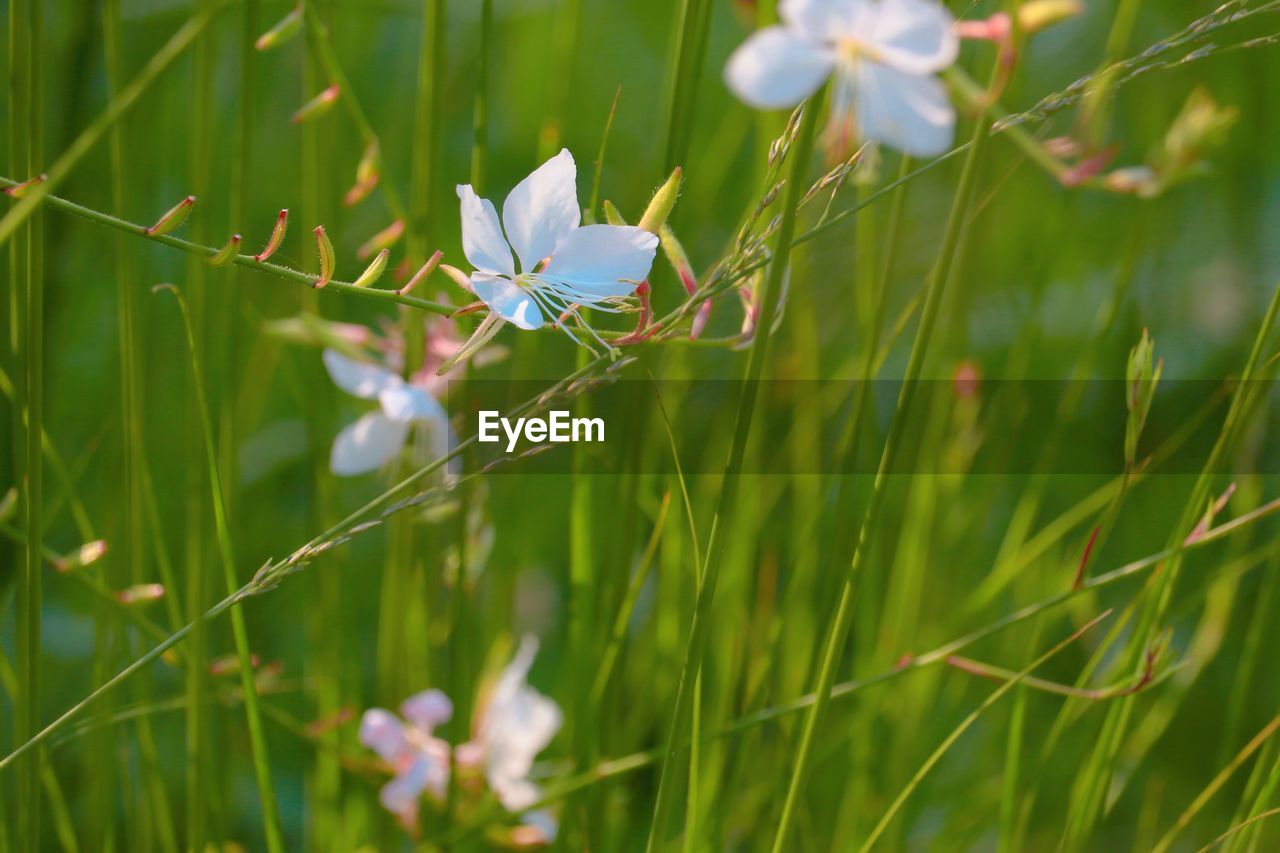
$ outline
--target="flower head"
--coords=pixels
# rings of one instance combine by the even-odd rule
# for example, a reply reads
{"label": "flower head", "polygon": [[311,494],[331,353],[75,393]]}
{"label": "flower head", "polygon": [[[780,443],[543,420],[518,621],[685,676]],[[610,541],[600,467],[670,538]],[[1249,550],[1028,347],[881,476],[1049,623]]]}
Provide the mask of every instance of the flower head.
{"label": "flower head", "polygon": [[[548,745],[560,728],[563,720],[561,708],[552,700],[528,685],[527,677],[537,652],[538,640],[531,635],[525,635],[513,660],[503,671],[494,685],[480,714],[474,740],[458,748],[458,763],[482,767],[490,788],[505,808],[511,811],[526,809],[539,799],[541,791],[529,778],[535,757]],[[544,810],[523,815],[525,824],[540,829],[548,842],[554,838],[556,827],[555,819]]]}
{"label": "flower head", "polygon": [[959,47],[952,16],[935,0],[781,0],[778,12],[783,23],[759,30],[734,52],[725,69],[726,84],[740,99],[757,108],[774,109],[794,106],[813,93],[834,73],[832,119],[836,129],[855,127],[862,139],[875,140],[914,156],[931,156],[944,152],[952,143],[955,115],[944,86],[934,75],[954,62]]}
{"label": "flower head", "polygon": [[[474,270],[469,279],[472,290],[501,319],[527,330],[539,329],[549,318],[553,323],[566,314],[580,320],[579,305],[613,313],[648,274],[659,242],[655,235],[635,226],[582,225],[576,190],[576,165],[569,151],[562,150],[517,185],[504,201],[501,225],[493,203],[476,195],[471,185],[459,185],[463,249]],[[520,266],[517,274],[513,253]]]}
{"label": "flower head", "polygon": [[351,359],[331,348],[323,352],[324,363],[331,377],[339,388],[359,398],[377,400],[380,407],[364,415],[341,431],[334,442],[331,454],[331,471],[340,476],[352,476],[374,471],[393,458],[403,449],[415,425],[428,425],[437,458],[448,452],[449,432],[448,418],[443,406],[424,388],[405,381],[398,374],[383,366]]}
{"label": "flower head", "polygon": [[416,827],[419,802],[425,792],[438,799],[444,799],[448,782],[450,765],[450,749],[447,743],[433,736],[432,730],[452,717],[452,703],[442,691],[431,689],[414,695],[402,703],[400,709],[403,721],[390,712],[379,708],[372,708],[365,712],[361,721],[359,739],[362,744],[376,751],[393,772],[393,778],[381,788],[379,797],[382,805],[397,816],[405,827],[411,830]]}

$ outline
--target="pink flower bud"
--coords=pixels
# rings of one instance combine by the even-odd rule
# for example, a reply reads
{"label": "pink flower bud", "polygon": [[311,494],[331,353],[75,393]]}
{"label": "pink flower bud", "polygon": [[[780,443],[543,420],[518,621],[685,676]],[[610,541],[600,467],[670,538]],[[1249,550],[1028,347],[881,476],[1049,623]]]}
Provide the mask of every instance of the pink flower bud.
{"label": "pink flower bud", "polygon": [[225,246],[208,260],[211,265],[219,267],[226,266],[232,263],[238,255],[238,251],[241,240],[241,235],[237,234],[233,234]]}
{"label": "pink flower bud", "polygon": [[401,238],[405,230],[405,224],[402,219],[398,219],[374,235],[358,248],[357,253],[358,259],[365,260],[381,250],[390,248]]}
{"label": "pink flower bud", "polygon": [[398,295],[406,295],[425,279],[438,267],[443,256],[443,252],[437,250],[431,257],[414,275],[405,285],[398,290]]}
{"label": "pink flower bud", "polygon": [[279,213],[271,235],[265,247],[259,254],[255,255],[255,261],[262,262],[266,260],[279,248],[286,234],[288,215],[288,209],[282,209]]}
{"label": "pink flower bud", "polygon": [[188,196],[164,214],[151,226],[143,232],[149,237],[160,236],[168,234],[180,227],[185,221],[196,201],[196,196]]}
{"label": "pink flower bud", "polygon": [[322,224],[321,225],[315,228],[314,232],[316,237],[320,271],[320,276],[313,284],[314,288],[319,289],[323,288],[332,280],[336,265],[336,258],[333,246]]}
{"label": "pink flower bud", "polygon": [[132,605],[146,603],[163,598],[166,592],[162,584],[154,583],[148,583],[131,586],[115,593],[117,600],[124,605]]}
{"label": "pink flower bud", "polygon": [[335,84],[328,87],[298,109],[291,118],[291,123],[298,124],[322,116],[330,110],[340,95],[340,87]]}

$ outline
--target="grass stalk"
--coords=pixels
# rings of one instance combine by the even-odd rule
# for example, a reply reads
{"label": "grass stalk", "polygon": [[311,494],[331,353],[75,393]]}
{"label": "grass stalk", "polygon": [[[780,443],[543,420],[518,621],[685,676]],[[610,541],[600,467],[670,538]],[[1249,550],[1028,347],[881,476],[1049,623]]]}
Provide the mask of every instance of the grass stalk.
{"label": "grass stalk", "polygon": [[775,853],[785,850],[810,768],[816,731],[825,710],[840,662],[853,613],[854,584],[866,559],[871,532],[876,529],[883,504],[888,475],[897,459],[906,421],[906,413],[910,410],[932,336],[942,299],[960,243],[962,231],[976,181],[978,163],[991,127],[983,113],[976,122],[937,260],[930,275],[919,327],[904,374],[898,401],[890,424],[870,497],[861,522],[853,556],[844,580],[836,612],[829,628],[815,692],[817,701],[806,719],[773,847]]}
{"label": "grass stalk", "polygon": [[[1165,549],[1088,579],[1083,589],[1071,589],[1031,603],[995,621],[876,674],[834,685],[830,699],[838,700],[860,695],[863,691],[895,681],[919,670],[945,664],[953,655],[1006,629],[1037,617],[1062,604],[1143,574],[1178,553],[1197,549],[1208,543],[1203,539],[1174,550]],[[605,761],[595,768],[559,783],[529,809],[541,808],[593,784],[663,763],[665,756],[664,749],[658,748]],[[703,735],[702,743],[708,743],[739,734],[812,708],[817,700],[816,694],[810,693],[787,702],[760,709],[740,717],[718,731]],[[1210,530],[1207,541],[1222,541],[1264,519],[1280,513],[1280,499]],[[482,810],[467,824],[457,828],[438,840],[455,842],[479,828],[493,814]],[[1277,549],[1272,544],[1252,561],[1259,565]]]}
{"label": "grass stalk", "polygon": [[414,150],[410,178],[411,188],[410,233],[423,236],[432,233],[434,209],[438,199],[441,125],[443,112],[445,74],[446,0],[422,0],[422,25],[413,126]]}
{"label": "grass stalk", "polygon": [[[35,185],[18,200],[0,220],[0,244],[5,243],[14,233],[18,226],[33,214],[36,210],[66,178],[80,161],[115,123],[132,108],[137,101],[163,73],[196,39],[206,28],[212,19],[226,4],[219,2],[198,12],[181,27],[142,68],[137,75],[110,100],[106,107],[76,138],[71,145],[55,160],[45,173],[47,179]],[[35,176],[26,174],[19,176],[23,179]]]}
{"label": "grass stalk", "polygon": [[470,170],[471,182],[477,193],[483,197],[488,168],[489,118],[489,82],[492,59],[493,19],[493,0],[481,0],[478,62],[476,68],[476,91],[473,110],[473,139]]}
{"label": "grass stalk", "polygon": [[717,536],[718,528],[729,526],[749,434],[770,331],[777,311],[777,299],[787,267],[805,175],[813,148],[820,96],[815,96],[805,107],[796,138],[789,154],[792,159],[782,204],[776,247],[761,296],[761,309],[756,334],[750,350],[724,479],[712,524],[700,591],[695,600],[693,620],[663,752],[664,760],[647,846],[650,853],[661,848],[674,795],[676,759],[680,751],[681,737],[691,710],[694,687],[706,647],[711,611],[726,547],[723,536]]}
{"label": "grass stalk", "polygon": [[[44,310],[41,223],[39,217],[31,219],[18,233],[12,264],[16,331],[14,338],[18,361],[19,411],[25,414],[25,423],[17,426],[21,440],[16,468],[24,485],[21,503],[27,539],[17,580],[15,646],[20,694],[14,706],[14,738],[20,740],[38,728],[41,690],[42,554],[44,528],[42,475]],[[10,116],[14,126],[10,155],[14,164],[33,174],[41,165],[43,137],[43,7],[37,0],[16,0],[10,4]],[[19,773],[15,835],[20,849],[40,849],[41,800],[40,781],[43,755],[37,751],[24,761]]]}
{"label": "grass stalk", "polygon": [[[244,698],[244,704],[260,801],[263,812],[264,831],[267,847],[273,853],[283,853],[285,848],[272,781],[270,761],[258,706],[258,695],[246,624],[241,605],[231,602],[229,609]],[[190,354],[194,388],[206,461],[218,547],[229,598],[234,599],[240,589],[236,576],[234,551],[223,500],[211,419],[204,389],[204,380],[191,316],[185,300],[177,289],[170,287],[181,308]],[[193,660],[193,670],[200,663]]]}
{"label": "grass stalk", "polygon": [[664,123],[666,128],[662,175],[669,175],[676,167],[686,165],[695,114],[697,91],[706,52],[712,4],[709,0],[682,0],[675,26],[675,36],[671,57],[668,63],[668,73]]}

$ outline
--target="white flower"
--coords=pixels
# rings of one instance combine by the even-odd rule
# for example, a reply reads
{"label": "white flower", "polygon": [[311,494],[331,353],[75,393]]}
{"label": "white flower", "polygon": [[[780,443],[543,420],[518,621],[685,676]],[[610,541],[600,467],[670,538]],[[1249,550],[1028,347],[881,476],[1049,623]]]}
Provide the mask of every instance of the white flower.
{"label": "white flower", "polygon": [[400,453],[415,425],[430,424],[432,450],[438,458],[448,453],[449,435],[448,417],[441,404],[425,390],[405,381],[396,373],[382,366],[352,360],[332,349],[326,349],[323,354],[324,363],[336,386],[361,399],[376,399],[381,407],[364,415],[343,429],[334,442],[331,453],[331,471],[340,476],[353,476],[375,470]]}
{"label": "white flower", "polygon": [[757,31],[731,55],[725,70],[726,85],[742,100],[759,109],[792,107],[814,92],[834,73],[832,116],[837,127],[855,122],[862,139],[876,140],[914,156],[932,156],[946,151],[952,143],[955,115],[943,84],[933,75],[954,63],[959,48],[952,15],[935,0],[781,0],[778,13],[783,23]]}
{"label": "white flower", "polygon": [[362,718],[359,733],[360,743],[376,751],[392,769],[394,776],[380,791],[379,799],[383,806],[396,815],[407,829],[416,827],[419,802],[424,791],[441,800],[445,795],[450,771],[450,749],[448,744],[432,735],[432,730],[452,717],[452,703],[442,691],[432,689],[416,694],[403,702],[400,709],[404,722],[388,711],[378,708],[367,709]]}
{"label": "white flower", "polygon": [[[514,658],[503,671],[494,686],[480,715],[474,740],[458,748],[458,763],[482,766],[489,786],[504,807],[510,811],[526,809],[541,797],[540,789],[528,778],[535,758],[550,742],[561,726],[563,719],[561,710],[555,702],[528,685],[527,676],[538,650],[538,640],[531,635],[525,635]],[[554,817],[544,810],[525,814],[522,819],[526,824],[540,829],[548,842],[554,839],[557,826]]]}
{"label": "white flower", "polygon": [[[580,319],[576,306],[586,306],[605,311],[617,311],[617,304],[631,295],[650,270],[658,242],[657,236],[634,226],[580,225],[581,214],[576,195],[576,165],[570,152],[562,150],[517,185],[504,201],[501,226],[493,203],[478,196],[470,185],[458,185],[464,254],[475,269],[469,280],[473,291],[499,318],[530,331],[567,313]],[[511,251],[520,261],[517,275]]]}

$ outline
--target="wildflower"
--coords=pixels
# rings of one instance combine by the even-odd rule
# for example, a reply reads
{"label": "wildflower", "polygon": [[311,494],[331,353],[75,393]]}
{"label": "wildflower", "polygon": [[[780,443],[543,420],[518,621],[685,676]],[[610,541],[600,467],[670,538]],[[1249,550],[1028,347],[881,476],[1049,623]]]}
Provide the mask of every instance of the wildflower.
{"label": "wildflower", "polygon": [[340,476],[353,476],[375,470],[396,456],[404,447],[415,425],[429,425],[435,454],[442,457],[448,450],[449,432],[447,412],[425,388],[407,382],[387,367],[353,360],[332,349],[326,349],[323,354],[324,363],[332,379],[339,388],[360,399],[377,399],[381,407],[364,415],[341,431],[334,442],[331,453],[331,471]]}
{"label": "wildflower", "polygon": [[734,52],[726,66],[725,79],[730,89],[746,103],[765,110],[792,107],[816,91],[834,73],[832,121],[837,131],[856,126],[862,139],[875,140],[914,156],[934,156],[950,148],[956,115],[942,83],[933,75],[955,62],[959,43],[950,13],[934,0],[781,0],[778,11],[783,23],[757,31]]}
{"label": "wildflower", "polygon": [[[562,711],[555,702],[528,685],[527,676],[538,650],[538,640],[530,634],[523,638],[512,662],[503,670],[481,710],[474,740],[457,748],[457,759],[460,766],[482,767],[490,788],[505,808],[511,811],[525,810],[541,797],[540,789],[529,778],[534,759],[550,742],[562,724]],[[548,812],[540,810],[523,815],[524,824],[538,831],[547,843],[554,839],[557,829],[556,820]]]}
{"label": "wildflower", "polygon": [[448,721],[452,716],[452,703],[442,691],[431,689],[414,695],[401,704],[400,711],[404,721],[385,709],[375,708],[367,710],[362,717],[359,733],[360,743],[376,751],[391,768],[394,776],[380,791],[379,798],[383,806],[398,817],[402,824],[411,831],[416,828],[419,802],[424,792],[440,800],[444,798],[449,777],[450,759],[450,746],[432,734],[434,728]]}
{"label": "wildflower", "polygon": [[[658,237],[638,227],[597,224],[582,226],[576,191],[576,165],[570,152],[563,149],[516,186],[504,202],[501,225],[493,203],[476,195],[471,185],[458,185],[464,254],[475,269],[469,280],[470,287],[498,318],[526,330],[536,329],[567,314],[582,322],[578,306],[587,306],[614,314],[648,274],[657,249]],[[517,275],[512,257],[513,250],[521,267]],[[497,330],[485,327],[489,337]],[[566,328],[571,338],[582,343]]]}

